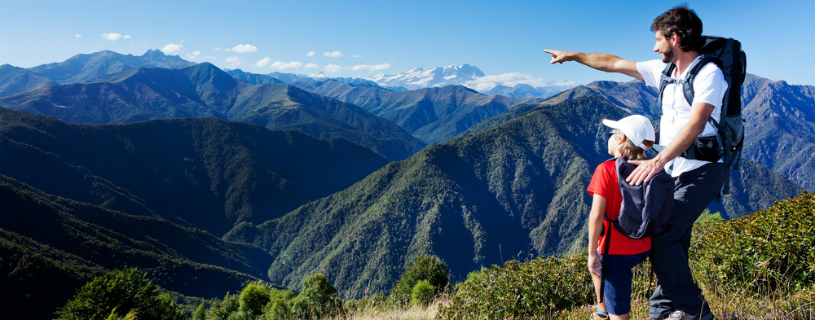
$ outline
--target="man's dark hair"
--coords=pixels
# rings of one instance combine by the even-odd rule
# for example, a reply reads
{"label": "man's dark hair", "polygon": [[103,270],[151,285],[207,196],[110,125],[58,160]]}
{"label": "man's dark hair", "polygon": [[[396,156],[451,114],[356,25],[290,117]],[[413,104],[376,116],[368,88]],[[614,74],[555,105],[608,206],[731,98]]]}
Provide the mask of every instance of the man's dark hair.
{"label": "man's dark hair", "polygon": [[671,9],[654,19],[651,28],[652,31],[660,31],[664,37],[669,38],[674,32],[680,37],[680,46],[682,50],[686,52],[691,51],[698,51],[703,45],[702,33],[703,27],[702,22],[693,10],[689,9],[687,3]]}

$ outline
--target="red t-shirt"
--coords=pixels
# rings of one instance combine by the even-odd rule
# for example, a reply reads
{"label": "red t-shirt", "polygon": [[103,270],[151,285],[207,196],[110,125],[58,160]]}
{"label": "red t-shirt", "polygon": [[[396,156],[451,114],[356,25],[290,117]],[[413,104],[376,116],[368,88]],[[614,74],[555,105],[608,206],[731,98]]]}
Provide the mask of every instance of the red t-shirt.
{"label": "red t-shirt", "polygon": [[[605,211],[607,219],[612,220],[616,219],[619,214],[622,202],[622,198],[618,184],[615,161],[606,161],[597,166],[587,190],[593,197],[596,194],[604,197],[607,201]],[[604,254],[623,255],[628,255],[639,254],[650,250],[651,246],[651,237],[647,237],[640,239],[633,239],[620,233],[613,225],[611,228],[611,236],[613,239],[610,244],[609,252],[604,253],[606,234],[600,237],[598,246],[600,252]],[[605,219],[603,222],[604,230],[610,230],[609,222]]]}

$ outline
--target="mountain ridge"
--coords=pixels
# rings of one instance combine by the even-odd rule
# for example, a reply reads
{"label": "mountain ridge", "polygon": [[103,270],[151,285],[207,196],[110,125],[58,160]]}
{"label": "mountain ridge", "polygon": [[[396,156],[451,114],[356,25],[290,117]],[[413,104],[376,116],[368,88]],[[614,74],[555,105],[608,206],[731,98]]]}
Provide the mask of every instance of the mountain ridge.
{"label": "mountain ridge", "polygon": [[341,137],[370,148],[392,160],[402,159],[422,148],[423,143],[389,121],[371,114],[356,106],[325,97],[314,95],[288,85],[267,83],[256,86],[235,79],[211,64],[203,63],[182,69],[138,68],[107,76],[92,82],[44,88],[0,99],[0,105],[31,113],[50,115],[70,122],[95,124],[112,123],[126,123],[161,118],[213,117],[226,120],[237,120],[263,125],[271,129],[297,129],[319,138]]}

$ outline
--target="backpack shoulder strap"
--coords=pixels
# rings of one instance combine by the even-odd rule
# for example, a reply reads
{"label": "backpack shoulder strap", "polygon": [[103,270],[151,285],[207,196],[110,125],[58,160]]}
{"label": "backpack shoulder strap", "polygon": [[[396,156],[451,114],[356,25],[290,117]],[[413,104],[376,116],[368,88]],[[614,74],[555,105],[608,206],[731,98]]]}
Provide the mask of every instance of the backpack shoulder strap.
{"label": "backpack shoulder strap", "polygon": [[[658,89],[659,94],[658,97],[658,104],[662,104],[662,99],[664,90],[667,85],[671,83],[675,83],[676,79],[672,78],[671,76],[676,66],[672,63],[668,63],[662,72]],[[662,109],[661,114],[662,116]]]}

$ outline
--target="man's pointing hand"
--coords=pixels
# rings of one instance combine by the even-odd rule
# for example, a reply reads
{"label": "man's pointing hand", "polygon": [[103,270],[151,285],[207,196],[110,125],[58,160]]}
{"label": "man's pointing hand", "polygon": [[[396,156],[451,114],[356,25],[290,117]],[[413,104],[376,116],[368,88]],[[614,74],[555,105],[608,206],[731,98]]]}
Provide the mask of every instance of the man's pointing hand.
{"label": "man's pointing hand", "polygon": [[544,49],[543,51],[547,53],[552,54],[552,58],[549,64],[562,63],[566,61],[571,61],[573,60],[568,57],[574,52],[562,51],[558,50]]}

